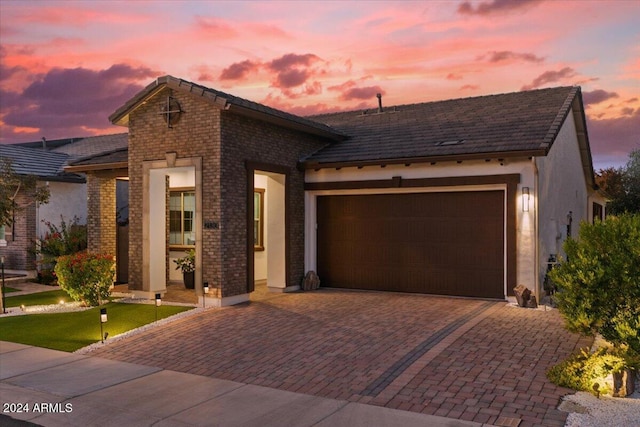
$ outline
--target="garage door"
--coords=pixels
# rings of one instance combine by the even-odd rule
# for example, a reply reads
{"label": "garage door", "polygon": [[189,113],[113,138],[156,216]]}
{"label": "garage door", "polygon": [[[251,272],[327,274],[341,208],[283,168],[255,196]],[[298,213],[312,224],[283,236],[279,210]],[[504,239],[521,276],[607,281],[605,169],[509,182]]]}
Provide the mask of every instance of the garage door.
{"label": "garage door", "polygon": [[504,298],[504,191],[477,191],[473,192],[320,196],[317,200],[317,267],[323,286],[347,288],[493,298]]}

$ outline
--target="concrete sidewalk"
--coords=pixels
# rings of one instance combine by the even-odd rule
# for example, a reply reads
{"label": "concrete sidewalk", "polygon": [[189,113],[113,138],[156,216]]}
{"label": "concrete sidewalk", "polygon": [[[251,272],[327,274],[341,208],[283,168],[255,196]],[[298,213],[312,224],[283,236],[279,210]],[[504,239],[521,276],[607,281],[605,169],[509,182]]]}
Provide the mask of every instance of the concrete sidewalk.
{"label": "concrete sidewalk", "polygon": [[[484,426],[480,423],[452,419],[314,396],[167,370],[135,364],[79,355],[7,342],[0,342],[0,401],[3,415],[45,426],[279,426],[318,426],[322,427],[387,426],[424,426],[443,427]],[[11,425],[24,425],[3,418],[0,423]]]}

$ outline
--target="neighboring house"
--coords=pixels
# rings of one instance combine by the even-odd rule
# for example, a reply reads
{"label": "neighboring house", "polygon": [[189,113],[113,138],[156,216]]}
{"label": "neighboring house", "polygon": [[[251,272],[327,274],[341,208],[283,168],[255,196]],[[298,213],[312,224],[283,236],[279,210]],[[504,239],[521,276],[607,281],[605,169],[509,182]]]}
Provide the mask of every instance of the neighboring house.
{"label": "neighboring house", "polygon": [[[49,186],[50,194],[49,204],[31,204],[30,195],[22,193],[17,205],[27,205],[26,209],[17,215],[14,224],[0,229],[0,252],[7,255],[7,267],[16,270],[36,270],[36,265],[34,253],[36,239],[43,236],[49,230],[46,221],[59,227],[62,219],[69,224],[76,216],[80,224],[85,224],[87,219],[87,194],[84,174],[66,173],[63,168],[71,161],[124,149],[126,154],[127,142],[127,133],[122,134],[54,140],[48,142],[45,138],[41,141],[6,145],[0,145],[0,156],[11,159],[16,173],[20,175],[35,175],[38,179],[38,185]],[[117,195],[122,217],[127,218],[128,189],[125,182]],[[1,237],[4,230],[4,239]]]}
{"label": "neighboring house", "polygon": [[62,215],[66,220],[78,216],[82,222],[86,219],[86,191],[85,180],[83,176],[71,173],[64,173],[63,168],[68,161],[69,155],[16,145],[0,145],[0,157],[5,157],[11,159],[14,172],[19,175],[30,175],[37,176],[37,186],[48,186],[50,193],[50,199],[48,204],[38,204],[33,201],[33,194],[23,190],[19,192],[16,201],[16,205],[24,208],[15,210],[12,224],[0,226],[0,254],[6,257],[5,265],[7,269],[32,271],[36,269],[35,246],[36,238],[43,235],[48,229],[43,222],[49,221],[58,225]]}
{"label": "neighboring house", "polygon": [[563,240],[577,232],[578,224],[604,214],[604,201],[596,191],[580,87],[565,87],[384,108],[346,112],[304,118],[166,75],[148,86],[109,117],[113,123],[129,127],[128,154],[87,158],[66,168],[67,172],[87,173],[90,250],[115,252],[113,222],[108,219],[114,213],[113,191],[115,179],[128,177],[130,183],[129,288],[141,296],[164,292],[173,267],[171,259],[188,248],[196,249],[196,293],[202,298],[204,282],[209,285],[212,304],[225,305],[247,301],[256,281],[264,279],[273,291],[297,290],[306,271],[316,270],[325,286],[503,299],[519,284],[525,284],[539,297],[549,257],[560,252]]}

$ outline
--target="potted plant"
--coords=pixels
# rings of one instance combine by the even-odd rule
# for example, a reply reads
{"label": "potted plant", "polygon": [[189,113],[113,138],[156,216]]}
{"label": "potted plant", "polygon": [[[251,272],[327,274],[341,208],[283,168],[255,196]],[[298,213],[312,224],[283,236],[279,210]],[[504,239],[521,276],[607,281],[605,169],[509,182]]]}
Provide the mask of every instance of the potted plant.
{"label": "potted plant", "polygon": [[177,265],[176,270],[179,269],[182,271],[184,284],[187,289],[195,289],[195,249],[190,249],[184,257],[173,260]]}

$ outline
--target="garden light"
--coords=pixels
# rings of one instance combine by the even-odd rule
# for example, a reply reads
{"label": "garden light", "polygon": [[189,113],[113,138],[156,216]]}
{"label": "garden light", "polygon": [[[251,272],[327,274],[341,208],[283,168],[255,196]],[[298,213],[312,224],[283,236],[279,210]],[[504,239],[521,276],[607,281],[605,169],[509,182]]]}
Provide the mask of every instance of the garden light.
{"label": "garden light", "polygon": [[161,294],[160,293],[156,293],[155,296],[155,303],[157,307],[161,306],[161,302],[162,302],[161,298]]}
{"label": "garden light", "polygon": [[209,283],[207,282],[203,282],[203,308],[205,308],[206,300],[206,296],[209,292]]}
{"label": "garden light", "polygon": [[101,341],[103,344],[105,339],[108,334],[109,333],[105,334],[103,331],[103,323],[107,323],[107,309],[105,308],[101,308],[100,311],[100,333]]}

